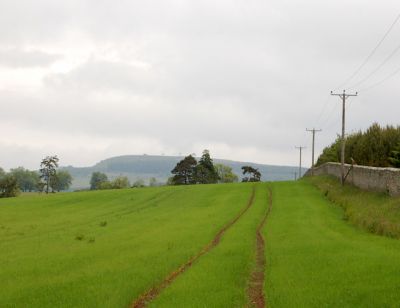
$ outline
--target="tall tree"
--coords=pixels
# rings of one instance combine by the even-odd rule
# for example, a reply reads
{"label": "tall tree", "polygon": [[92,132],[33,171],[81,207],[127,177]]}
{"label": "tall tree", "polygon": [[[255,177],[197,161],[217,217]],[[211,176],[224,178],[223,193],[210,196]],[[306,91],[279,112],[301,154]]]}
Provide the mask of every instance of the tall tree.
{"label": "tall tree", "polygon": [[250,166],[244,166],[240,169],[242,169],[243,175],[250,175],[245,177],[242,180],[242,182],[259,182],[261,179],[261,173],[256,169]]}
{"label": "tall tree", "polygon": [[223,164],[215,164],[215,168],[217,172],[219,178],[219,182],[222,183],[227,183],[238,182],[238,176],[234,173],[233,172],[231,167]]}
{"label": "tall tree", "polygon": [[56,169],[58,166],[59,159],[56,155],[54,156],[48,156],[43,159],[40,165],[40,174],[41,172],[40,178],[44,181],[44,185],[46,193],[47,194],[48,194],[51,187],[50,182],[55,180],[54,179],[55,175],[56,177]]}
{"label": "tall tree", "polygon": [[106,174],[99,172],[93,172],[91,176],[90,185],[90,189],[93,190],[101,189],[102,184],[108,182],[108,178]]}
{"label": "tall tree", "polygon": [[195,175],[195,171],[197,163],[196,159],[191,155],[189,155],[179,162],[177,164],[173,170],[170,172],[174,175],[172,179],[172,183],[175,185],[180,185],[195,184],[196,182]]}
{"label": "tall tree", "polygon": [[200,184],[206,184],[217,183],[217,182],[219,178],[218,174],[214,166],[213,161],[208,150],[204,150],[202,156],[199,161],[198,165],[196,166],[195,173],[196,182]]}

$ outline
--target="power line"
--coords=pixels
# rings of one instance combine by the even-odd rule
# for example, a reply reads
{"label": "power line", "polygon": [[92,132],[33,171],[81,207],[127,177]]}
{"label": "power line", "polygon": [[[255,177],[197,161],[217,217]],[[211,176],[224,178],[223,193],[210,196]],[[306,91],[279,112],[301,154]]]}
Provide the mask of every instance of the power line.
{"label": "power line", "polygon": [[[334,120],[337,124],[338,119],[335,119],[332,121],[331,122],[332,116],[336,114],[336,110],[338,107],[338,105],[334,104],[330,110],[329,114],[328,112],[328,117],[325,118],[324,121],[321,122],[319,126],[323,126],[321,127],[325,130],[327,130],[328,126],[329,128],[333,125],[332,124]],[[322,125],[323,124],[325,125]]]}
{"label": "power line", "polygon": [[336,87],[336,89],[340,88],[350,82],[362,69],[368,62],[376,52],[386,38],[399,20],[400,18],[400,14],[398,14],[394,21],[385,33],[383,37],[379,40],[377,44],[361,64],[345,81],[340,86]]}
{"label": "power line", "polygon": [[[329,121],[329,125],[325,126],[324,129],[326,131],[330,130],[333,127],[337,125],[340,121],[341,120],[340,117],[337,117],[337,118],[330,122]],[[353,104],[347,105],[347,111],[348,111],[352,108],[354,108],[354,102]],[[337,107],[338,107],[338,105],[334,105]]]}
{"label": "power line", "polygon": [[356,87],[357,87],[363,83],[368,80],[378,71],[397,53],[400,49],[400,43],[392,52],[389,56],[385,58],[385,60],[380,63],[373,71],[364,78],[357,83],[350,87],[346,89],[353,89]]}
{"label": "power line", "polygon": [[380,80],[381,81],[375,83],[370,86],[367,87],[360,90],[360,92],[365,92],[374,88],[378,86],[379,86],[384,83],[388,80],[392,78],[400,72],[400,68],[397,69],[397,70],[388,75],[384,78]]}
{"label": "power line", "polygon": [[319,123],[320,118],[321,118],[325,111],[331,97],[330,94],[325,101],[323,105],[323,109],[322,107],[321,111],[316,119],[315,123],[316,127]]}

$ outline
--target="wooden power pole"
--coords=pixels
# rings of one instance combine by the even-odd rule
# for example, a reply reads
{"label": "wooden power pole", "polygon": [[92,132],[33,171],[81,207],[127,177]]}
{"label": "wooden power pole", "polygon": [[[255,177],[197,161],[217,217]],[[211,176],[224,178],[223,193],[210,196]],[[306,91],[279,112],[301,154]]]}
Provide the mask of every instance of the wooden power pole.
{"label": "wooden power pole", "polygon": [[312,160],[311,171],[311,175],[314,175],[314,160],[315,144],[315,134],[316,132],[320,132],[322,131],[321,129],[317,129],[313,128],[314,129],[306,129],[306,131],[312,132]]}
{"label": "wooden power pole", "polygon": [[346,99],[349,97],[353,96],[357,96],[358,95],[357,91],[355,94],[347,94],[344,89],[342,93],[333,93],[331,90],[331,95],[340,97],[342,101],[342,126],[341,147],[341,184],[344,185],[345,177],[344,163],[345,161],[345,109]]}
{"label": "wooden power pole", "polygon": [[300,158],[299,161],[299,168],[298,179],[302,179],[301,178],[302,174],[301,176],[302,162],[302,150],[306,147],[302,146],[296,147],[298,146],[294,147],[298,149],[299,149]]}

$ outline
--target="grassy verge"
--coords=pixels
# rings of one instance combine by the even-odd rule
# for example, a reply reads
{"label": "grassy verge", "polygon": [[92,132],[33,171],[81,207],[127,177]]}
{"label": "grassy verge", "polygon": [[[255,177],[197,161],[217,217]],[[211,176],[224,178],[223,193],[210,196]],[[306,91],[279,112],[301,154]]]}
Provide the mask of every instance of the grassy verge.
{"label": "grassy verge", "polygon": [[165,290],[161,294],[155,301],[151,303],[150,307],[245,307],[247,304],[247,295],[246,291],[249,278],[255,259],[255,248],[256,230],[268,206],[268,194],[266,184],[258,184],[253,205],[226,233],[218,246],[202,257],[190,268],[171,285]]}
{"label": "grassy verge", "polygon": [[321,192],[308,182],[273,183],[273,207],[265,229],[267,266],[265,288],[268,307],[397,307],[400,300],[400,241],[368,233],[342,220],[342,209],[328,201]]}
{"label": "grassy verge", "polygon": [[330,177],[323,176],[304,179],[306,181],[312,183],[331,201],[339,205],[343,208],[343,219],[347,220],[357,226],[379,235],[383,235],[396,238],[400,238],[400,198],[393,198],[385,194],[365,191],[350,185],[341,186],[337,179]]}
{"label": "grassy verge", "polygon": [[201,185],[186,187],[170,187],[72,193],[51,195],[22,196],[18,198],[0,200],[0,307],[126,307],[140,294],[162,279],[210,241],[218,230],[235,216],[245,205],[252,191],[252,185],[229,184],[227,185]]}

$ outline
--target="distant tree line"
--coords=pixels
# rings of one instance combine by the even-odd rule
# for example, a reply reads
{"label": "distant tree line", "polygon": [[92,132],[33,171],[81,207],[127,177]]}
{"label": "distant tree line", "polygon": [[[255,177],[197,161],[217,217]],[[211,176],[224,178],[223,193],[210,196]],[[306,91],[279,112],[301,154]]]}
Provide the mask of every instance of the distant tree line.
{"label": "distant tree line", "polygon": [[93,172],[91,177],[90,184],[90,189],[93,190],[114,189],[118,189],[129,188],[130,184],[129,179],[125,176],[119,176],[112,180],[109,180],[107,175],[105,173],[99,172]]}
{"label": "distant tree line", "polygon": [[[108,178],[107,174],[100,172],[93,172],[91,176],[90,183],[90,190],[118,189],[130,188],[140,188],[146,186],[144,179],[138,179],[131,184],[127,176],[119,176],[111,180]],[[163,184],[158,182],[156,178],[153,177],[149,179],[148,186],[153,187],[160,186]]]}
{"label": "distant tree line", "polygon": [[58,170],[58,162],[59,160],[57,156],[48,156],[41,161],[41,162],[39,171],[33,171],[20,167],[12,169],[8,172],[6,172],[0,167],[0,197],[12,197],[16,196],[21,192],[57,192],[69,189],[72,181],[72,176],[66,170]]}
{"label": "distant tree line", "polygon": [[[381,127],[379,124],[375,123],[364,132],[360,131],[349,135],[346,140],[345,162],[350,164],[353,160],[356,164],[377,167],[395,167],[400,168],[400,126],[391,126]],[[324,149],[317,162],[317,166],[327,162],[339,162],[340,158],[341,138],[339,137],[332,144]]]}
{"label": "distant tree line", "polygon": [[[204,184],[223,183],[238,182],[238,176],[234,174],[231,167],[221,164],[213,164],[213,161],[208,150],[204,150],[201,157],[198,162],[191,154],[187,156],[179,162],[177,164],[171,172],[174,175],[168,180],[168,184],[173,185]],[[245,182],[251,181],[252,182],[260,181],[261,174],[258,170],[248,166],[244,166],[242,169],[244,175],[248,175],[241,180]]]}

